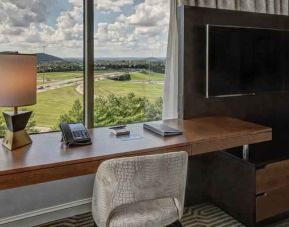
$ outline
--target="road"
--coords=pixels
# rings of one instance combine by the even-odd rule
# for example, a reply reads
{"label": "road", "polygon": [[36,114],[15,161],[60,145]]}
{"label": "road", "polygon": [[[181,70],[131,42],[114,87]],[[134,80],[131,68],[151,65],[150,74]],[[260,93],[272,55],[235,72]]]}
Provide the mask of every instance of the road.
{"label": "road", "polygon": [[[83,78],[72,78],[74,79],[69,79],[57,81],[53,81],[42,85],[38,85],[37,88],[37,92],[40,93],[56,89],[65,87],[70,86],[73,84],[78,85],[83,84]],[[95,81],[100,80],[106,79],[106,78],[114,76],[120,76],[124,74],[124,72],[113,72],[111,73],[97,74],[96,73],[94,77]]]}

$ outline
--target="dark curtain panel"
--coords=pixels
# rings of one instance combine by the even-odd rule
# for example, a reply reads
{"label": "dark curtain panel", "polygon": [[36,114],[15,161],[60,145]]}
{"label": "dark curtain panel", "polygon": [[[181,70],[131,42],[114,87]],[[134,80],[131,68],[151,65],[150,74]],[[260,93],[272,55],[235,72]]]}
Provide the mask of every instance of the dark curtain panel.
{"label": "dark curtain panel", "polygon": [[244,11],[249,11],[262,13],[277,14],[288,15],[288,7],[289,1],[287,0],[179,0],[181,4],[192,5],[202,7],[218,8],[223,9],[239,10]]}

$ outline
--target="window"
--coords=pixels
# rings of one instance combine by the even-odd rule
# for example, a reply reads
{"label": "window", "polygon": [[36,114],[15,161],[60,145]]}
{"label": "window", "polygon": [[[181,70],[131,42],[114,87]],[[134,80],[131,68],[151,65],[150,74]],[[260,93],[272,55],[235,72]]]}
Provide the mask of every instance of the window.
{"label": "window", "polygon": [[169,16],[169,0],[127,0],[123,1],[101,0],[95,0],[95,46],[94,50],[95,60],[95,108],[95,115],[94,120],[95,126],[102,126],[143,121],[160,120],[162,113],[162,101],[165,69]]}
{"label": "window", "polygon": [[[94,0],[94,89],[94,127],[151,120],[157,120],[161,118],[162,110],[162,101],[168,30],[169,16],[169,0]],[[37,96],[37,104],[26,108],[34,112],[28,127],[29,132],[44,132],[58,130],[59,121],[74,122],[83,121],[84,69],[83,57],[84,49],[84,41],[83,32],[84,28],[83,17],[84,13],[83,0],[24,0],[20,1],[6,0],[0,2],[0,51],[17,51],[21,53],[36,53],[38,57]],[[4,132],[6,127],[1,115],[0,120],[0,137]],[[8,110],[2,108],[0,112]]]}
{"label": "window", "polygon": [[[24,0],[18,1],[10,0],[0,1],[0,51],[17,51],[21,53],[36,53],[38,57],[37,94],[37,105],[25,107],[33,111],[33,115],[28,125],[29,132],[46,132],[58,129],[58,123],[63,118],[67,118],[66,112],[71,118],[75,112],[71,116],[69,112],[76,99],[78,105],[82,106],[83,86],[83,10],[82,1],[78,0]],[[6,127],[1,114],[0,121],[0,134],[2,136]],[[9,111],[9,109],[1,109],[1,111]],[[76,120],[81,122],[82,116]],[[82,113],[82,108],[76,110]]]}

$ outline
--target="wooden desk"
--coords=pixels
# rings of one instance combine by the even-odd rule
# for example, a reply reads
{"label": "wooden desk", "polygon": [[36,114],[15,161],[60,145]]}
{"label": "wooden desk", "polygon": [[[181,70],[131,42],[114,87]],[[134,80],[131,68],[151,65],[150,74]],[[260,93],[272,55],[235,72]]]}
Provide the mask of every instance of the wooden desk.
{"label": "wooden desk", "polygon": [[128,126],[132,134],[136,133],[142,138],[128,141],[124,141],[111,135],[108,128],[99,128],[90,130],[90,134],[94,145],[82,147],[67,148],[60,143],[61,133],[53,133],[37,135],[32,136],[33,144],[13,151],[8,151],[1,147],[0,150],[0,189],[5,189],[45,182],[72,177],[95,173],[100,163],[105,160],[118,157],[137,155],[152,154],[184,150],[190,155],[196,155],[229,148],[271,140],[272,136],[271,128],[227,117],[208,117],[204,118],[197,118],[189,120],[168,120],[164,122],[173,127],[183,130],[183,135],[163,138],[143,129],[141,124],[132,124]]}

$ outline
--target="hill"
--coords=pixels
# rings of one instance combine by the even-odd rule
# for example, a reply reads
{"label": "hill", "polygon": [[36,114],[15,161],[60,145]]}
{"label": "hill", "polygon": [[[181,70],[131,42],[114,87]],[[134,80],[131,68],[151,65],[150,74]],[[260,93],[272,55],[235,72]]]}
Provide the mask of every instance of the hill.
{"label": "hill", "polygon": [[51,55],[43,53],[37,53],[38,64],[41,64],[51,62],[64,62],[66,61],[58,57]]}
{"label": "hill", "polygon": [[105,57],[101,58],[100,56],[100,58],[96,58],[93,60],[98,61],[152,61],[154,62],[163,61],[167,58],[163,57],[142,57],[144,58],[140,57],[117,57],[113,58]]}

